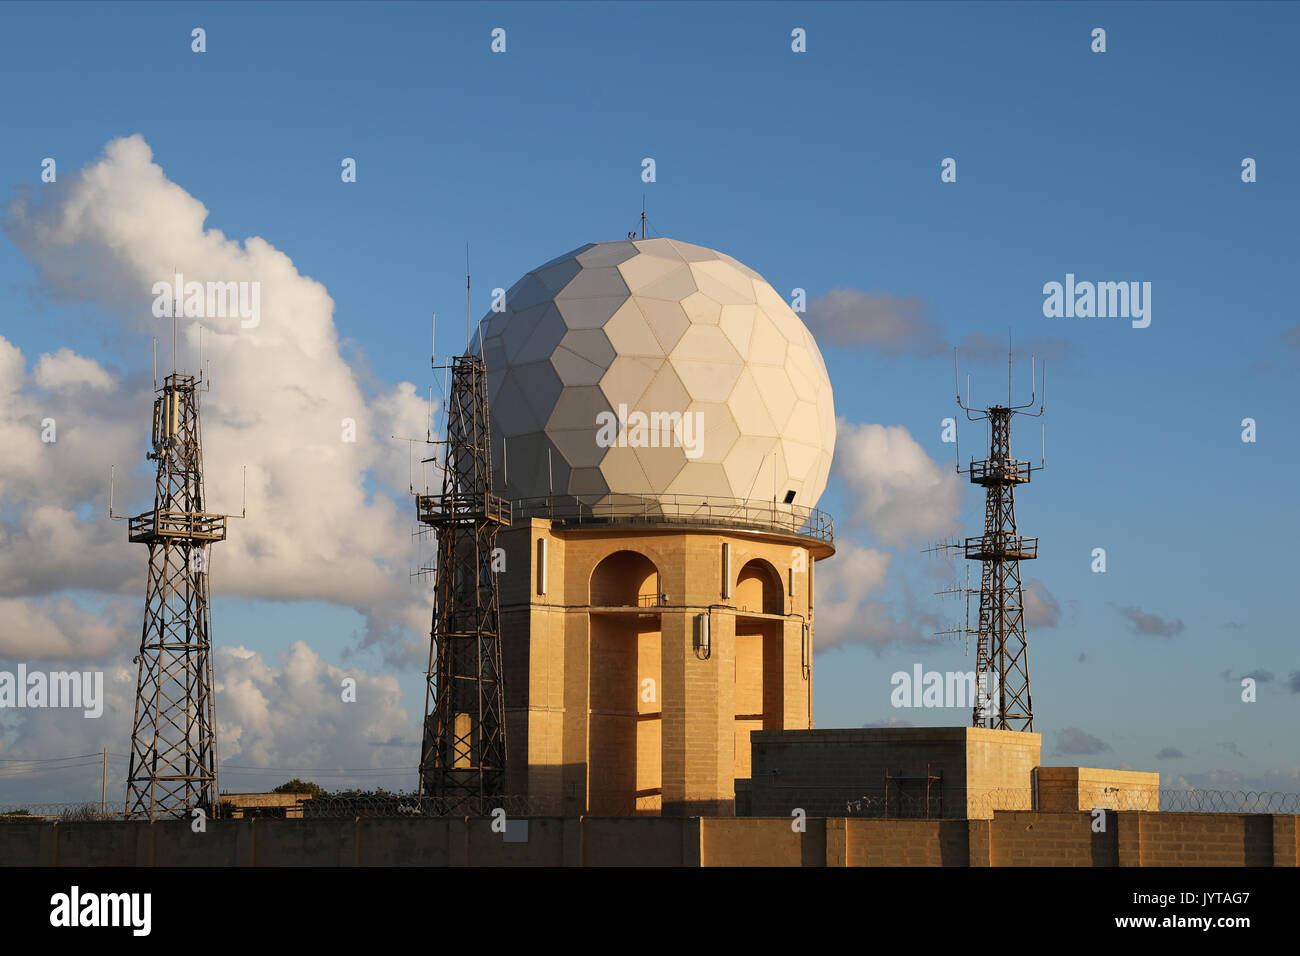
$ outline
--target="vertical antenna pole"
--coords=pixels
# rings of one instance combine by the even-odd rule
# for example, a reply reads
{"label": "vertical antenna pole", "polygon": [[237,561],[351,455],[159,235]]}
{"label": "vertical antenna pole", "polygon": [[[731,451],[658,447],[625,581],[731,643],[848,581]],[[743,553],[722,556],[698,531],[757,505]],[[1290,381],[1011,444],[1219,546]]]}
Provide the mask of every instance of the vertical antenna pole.
{"label": "vertical antenna pole", "polygon": [[1012,357],[1011,330],[1009,327],[1008,334],[1008,399],[1007,406],[1012,407]]}
{"label": "vertical antenna pole", "polygon": [[466,248],[467,290],[467,329],[466,350],[469,350],[472,337],[471,328],[472,319],[471,318],[471,299],[470,292],[471,288],[470,277],[469,248],[468,242]]}

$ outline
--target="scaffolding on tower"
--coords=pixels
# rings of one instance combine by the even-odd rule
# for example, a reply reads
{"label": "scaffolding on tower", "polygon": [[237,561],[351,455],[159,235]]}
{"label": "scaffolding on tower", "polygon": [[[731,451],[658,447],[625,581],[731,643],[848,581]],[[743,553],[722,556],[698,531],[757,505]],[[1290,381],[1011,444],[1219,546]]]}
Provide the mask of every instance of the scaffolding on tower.
{"label": "scaffolding on tower", "polygon": [[[954,372],[957,385],[957,403],[971,421],[986,421],[988,433],[988,457],[980,461],[972,459],[963,470],[958,453],[957,471],[985,489],[985,513],[983,535],[966,538],[959,547],[965,559],[981,563],[978,624],[974,631],[976,638],[976,698],[973,709],[972,726],[1033,732],[1033,719],[1020,561],[1036,559],[1038,539],[1019,534],[1013,498],[1016,486],[1029,483],[1032,472],[1045,467],[1045,450],[1039,466],[1011,457],[1011,420],[1015,415],[1042,416],[1045,409],[1045,362],[1040,394],[1035,361],[1031,359],[1031,398],[1025,405],[1012,405],[1011,358],[1008,354],[1008,404],[972,409],[969,403],[969,375],[966,401],[962,400],[956,353],[954,349]],[[1038,411],[1027,411],[1038,401]]]}
{"label": "scaffolding on tower", "polygon": [[127,819],[187,818],[196,808],[213,818],[218,812],[217,769],[209,579],[210,545],[225,539],[227,519],[237,516],[206,511],[199,404],[199,393],[208,389],[204,376],[181,373],[174,368],[158,387],[156,372],[151,451],[145,457],[157,463],[154,507],[131,518],[112,513],[115,476],[110,480],[109,517],[128,521],[128,541],[149,545],[149,564],[140,648],[125,811]]}
{"label": "scaffolding on tower", "polygon": [[487,369],[484,357],[468,352],[452,357],[445,368],[450,377],[446,408],[446,431],[444,445],[441,494],[416,495],[417,519],[435,531],[434,601],[419,782],[422,809],[430,814],[487,815],[504,803],[506,780],[506,740],[497,567],[494,557],[498,529],[511,523],[511,503],[494,494],[489,421]]}

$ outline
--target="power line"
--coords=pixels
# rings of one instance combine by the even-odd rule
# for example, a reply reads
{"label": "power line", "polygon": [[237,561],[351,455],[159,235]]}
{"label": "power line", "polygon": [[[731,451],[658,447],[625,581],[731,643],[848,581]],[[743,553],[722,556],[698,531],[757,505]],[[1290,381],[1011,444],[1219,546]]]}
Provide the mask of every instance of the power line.
{"label": "power line", "polygon": [[0,762],[42,763],[79,759],[89,757],[102,758],[102,751],[98,751],[93,753],[80,755],[74,755],[65,757],[47,758],[0,758]]}

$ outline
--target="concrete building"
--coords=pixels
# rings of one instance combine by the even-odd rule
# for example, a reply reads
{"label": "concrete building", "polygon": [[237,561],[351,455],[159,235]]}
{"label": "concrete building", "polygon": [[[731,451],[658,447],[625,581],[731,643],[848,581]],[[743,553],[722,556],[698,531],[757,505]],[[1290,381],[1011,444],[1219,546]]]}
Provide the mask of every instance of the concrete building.
{"label": "concrete building", "polygon": [[498,537],[506,558],[501,597],[510,791],[527,794],[532,807],[566,815],[731,815],[736,781],[749,778],[751,731],[808,728],[812,721],[813,564],[834,553],[831,519],[814,508],[827,480],[836,435],[833,399],[821,352],[799,318],[762,277],[725,254],[667,238],[588,244],[521,278],[479,328],[487,366],[498,485],[515,504],[515,524]]}
{"label": "concrete building", "polygon": [[808,328],[761,275],[725,254],[677,240],[658,238],[586,244],[527,273],[483,321],[471,345],[487,359],[496,487],[514,504],[514,523],[497,537],[506,562],[500,578],[509,793],[527,795],[531,812],[567,816],[694,816],[843,814],[851,801],[874,801],[881,812],[944,817],[987,818],[996,810],[1146,808],[1159,775],[1040,767],[1040,735],[962,727],[813,731],[814,565],[835,553],[831,518],[815,508],[827,481],[835,444],[835,406],[824,361]]}

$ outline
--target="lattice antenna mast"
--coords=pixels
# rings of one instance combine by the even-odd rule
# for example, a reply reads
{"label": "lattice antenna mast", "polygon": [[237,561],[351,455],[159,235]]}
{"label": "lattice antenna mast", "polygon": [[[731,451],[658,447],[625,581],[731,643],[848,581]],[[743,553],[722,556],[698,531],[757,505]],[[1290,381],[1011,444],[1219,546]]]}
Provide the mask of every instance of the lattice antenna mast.
{"label": "lattice antenna mast", "polygon": [[985,489],[986,503],[983,535],[964,539],[964,558],[981,562],[980,607],[977,634],[976,663],[977,697],[972,716],[972,726],[1025,731],[1034,730],[1019,561],[1037,558],[1037,539],[1019,535],[1014,508],[1014,487],[1029,482],[1032,472],[1045,466],[1045,452],[1039,467],[1011,457],[1010,422],[1016,414],[1038,417],[1045,412],[1045,368],[1044,364],[1042,399],[1036,412],[1028,411],[1040,397],[1035,360],[1031,359],[1032,392],[1029,403],[1013,406],[1011,398],[1011,353],[1008,357],[1008,404],[971,409],[968,376],[966,401],[962,400],[956,350],[954,350],[954,369],[958,404],[970,421],[986,420],[989,436],[988,458],[977,461],[972,459],[964,471],[958,458],[957,471]]}
{"label": "lattice antenna mast", "polygon": [[[154,509],[127,519],[129,541],[149,545],[149,568],[140,648],[125,813],[134,820],[189,816],[193,809],[202,809],[209,818],[219,810],[209,580],[210,545],[225,539],[227,519],[246,516],[246,472],[244,512],[237,516],[206,511],[198,393],[206,390],[204,376],[181,373],[174,369],[157,387],[153,410],[152,449],[145,458],[157,462]],[[121,518],[113,512],[114,468],[109,497],[109,517]]]}
{"label": "lattice antenna mast", "polygon": [[467,344],[466,354],[452,357],[446,369],[450,378],[446,417],[445,450],[441,494],[416,495],[417,519],[436,531],[435,607],[433,612],[419,786],[421,798],[434,813],[489,815],[505,797],[506,741],[497,570],[494,555],[497,531],[511,522],[510,502],[494,494],[486,361]]}
{"label": "lattice antenna mast", "polygon": [[[967,564],[965,582],[955,582],[940,590],[933,592],[935,596],[945,597],[953,595],[962,595],[965,600],[965,617],[964,624],[933,632],[935,638],[962,636],[966,654],[969,654],[969,640],[971,636],[977,634],[978,630],[970,626],[970,597],[980,594],[978,590],[970,588],[970,572]],[[960,553],[964,555],[964,544],[960,541],[938,541],[923,549],[921,553],[930,554],[936,553],[945,554]]]}

